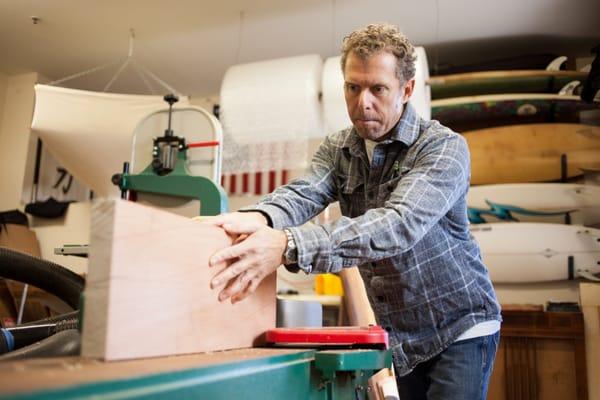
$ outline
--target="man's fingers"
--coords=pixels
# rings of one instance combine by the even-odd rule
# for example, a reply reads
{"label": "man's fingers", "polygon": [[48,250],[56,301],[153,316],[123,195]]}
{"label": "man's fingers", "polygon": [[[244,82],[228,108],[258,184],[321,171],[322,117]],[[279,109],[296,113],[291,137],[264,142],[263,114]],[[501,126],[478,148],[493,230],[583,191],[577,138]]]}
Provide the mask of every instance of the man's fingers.
{"label": "man's fingers", "polygon": [[252,261],[247,259],[246,257],[235,262],[215,276],[213,278],[211,281],[211,288],[215,288],[241,274],[253,266]]}
{"label": "man's fingers", "polygon": [[222,302],[233,296],[235,296],[243,290],[248,284],[242,282],[242,278],[244,274],[241,274],[230,280],[222,291],[219,293],[218,300]]}
{"label": "man's fingers", "polygon": [[251,268],[247,270],[246,270],[241,279],[242,283],[246,285],[253,280],[258,278],[261,273],[259,268]]}
{"label": "man's fingers", "polygon": [[251,280],[249,284],[246,286],[244,290],[232,296],[231,299],[232,304],[236,303],[243,300],[256,291],[257,288],[260,284],[264,278],[263,276],[257,276]]}
{"label": "man's fingers", "polygon": [[220,225],[227,233],[239,235],[244,234],[248,235],[253,233],[262,228],[263,225],[253,222],[230,222],[229,221]]}
{"label": "man's fingers", "polygon": [[241,242],[246,239],[249,235],[245,234],[241,234],[236,237],[233,243],[233,244],[237,244]]}
{"label": "man's fingers", "polygon": [[206,224],[217,226],[221,226],[225,223],[227,222],[229,213],[225,213],[227,214],[222,214],[215,216],[197,216],[193,218],[192,219],[192,220],[200,222]]}
{"label": "man's fingers", "polygon": [[226,248],[219,250],[212,255],[209,260],[209,266],[213,267],[214,266],[223,262],[229,260],[243,256],[247,250],[241,241],[239,244],[236,244]]}

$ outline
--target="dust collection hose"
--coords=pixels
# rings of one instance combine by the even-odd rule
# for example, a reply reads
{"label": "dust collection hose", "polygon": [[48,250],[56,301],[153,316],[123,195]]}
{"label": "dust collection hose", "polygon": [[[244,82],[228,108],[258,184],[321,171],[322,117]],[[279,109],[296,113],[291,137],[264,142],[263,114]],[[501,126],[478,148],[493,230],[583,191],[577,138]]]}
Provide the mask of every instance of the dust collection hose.
{"label": "dust collection hose", "polygon": [[78,308],[80,296],[84,286],[84,279],[80,276],[69,270],[57,264],[16,251],[4,247],[0,247],[0,277],[26,283],[37,287],[47,292],[55,295],[64,301],[74,309]]}
{"label": "dust collection hose", "polygon": [[[50,356],[63,355],[66,348],[78,351],[79,347],[72,345],[74,334],[58,336],[62,332],[75,330],[78,326],[77,311],[71,313],[36,321],[10,328],[0,330],[0,354],[11,352],[10,354],[0,357],[2,361],[18,350],[19,358],[39,356]],[[49,293],[54,294],[73,308],[78,309],[79,299],[84,286],[84,279],[78,275],[57,264],[34,257],[9,249],[0,247],[0,276],[9,279],[15,280],[35,286]],[[66,347],[62,345],[66,341],[72,344]],[[57,336],[57,340],[47,340]]]}
{"label": "dust collection hose", "polygon": [[31,345],[0,356],[0,362],[4,361],[25,359],[28,358],[73,356],[79,354],[81,341],[79,331],[75,329],[69,329],[55,334]]}
{"label": "dust collection hose", "polygon": [[8,352],[25,347],[42,340],[59,332],[72,329],[78,329],[78,318],[71,318],[52,323],[46,323],[23,325],[7,328],[0,329],[0,354]]}

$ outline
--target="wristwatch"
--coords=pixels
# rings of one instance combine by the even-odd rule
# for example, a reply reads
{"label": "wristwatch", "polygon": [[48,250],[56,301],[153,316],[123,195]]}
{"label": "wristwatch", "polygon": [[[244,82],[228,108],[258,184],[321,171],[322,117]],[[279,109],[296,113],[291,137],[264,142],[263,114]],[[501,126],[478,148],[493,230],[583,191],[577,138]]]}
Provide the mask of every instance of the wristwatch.
{"label": "wristwatch", "polygon": [[295,240],[293,235],[289,229],[285,229],[283,230],[286,235],[287,239],[287,243],[286,248],[284,252],[285,264],[296,264],[298,261],[298,252]]}

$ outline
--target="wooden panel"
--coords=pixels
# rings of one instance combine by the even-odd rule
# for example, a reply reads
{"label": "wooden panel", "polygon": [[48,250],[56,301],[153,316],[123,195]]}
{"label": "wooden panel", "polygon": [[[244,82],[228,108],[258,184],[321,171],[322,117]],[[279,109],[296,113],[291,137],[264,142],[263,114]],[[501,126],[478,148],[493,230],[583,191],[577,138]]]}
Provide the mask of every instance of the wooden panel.
{"label": "wooden panel", "polygon": [[121,200],[102,200],[93,205],[89,272],[85,292],[82,352],[84,356],[114,360],[160,356],[248,347],[261,343],[261,337],[266,330],[275,327],[275,275],[266,278],[253,296],[235,305],[217,300],[218,290],[211,290],[209,286],[210,278],[219,271],[208,267],[208,258],[216,251],[231,244],[231,240],[222,229],[190,220],[186,218]]}
{"label": "wooden panel", "polygon": [[598,362],[600,359],[600,284],[594,283],[584,282],[580,284],[580,294],[582,310],[585,324],[585,350],[587,362],[587,374],[589,385],[589,400],[600,400],[600,363]]}
{"label": "wooden panel", "polygon": [[488,388],[488,393],[487,400],[503,400],[507,398],[506,391],[506,365],[505,346],[503,341],[501,340],[497,351],[494,365]]}
{"label": "wooden panel", "polygon": [[500,345],[496,358],[488,392],[488,399],[499,400],[516,400],[545,399],[552,400],[587,399],[587,386],[583,330],[583,319],[581,313],[567,312],[515,311],[502,309],[503,320]]}
{"label": "wooden panel", "polygon": [[582,398],[577,395],[577,379],[575,365],[575,355],[573,343],[568,341],[555,339],[537,341],[537,368],[538,378],[541,383],[539,389],[539,399],[559,400],[574,399]]}
{"label": "wooden panel", "polygon": [[522,400],[538,398],[538,394],[536,346],[535,341],[529,338],[507,338],[505,343],[505,358],[507,399]]}

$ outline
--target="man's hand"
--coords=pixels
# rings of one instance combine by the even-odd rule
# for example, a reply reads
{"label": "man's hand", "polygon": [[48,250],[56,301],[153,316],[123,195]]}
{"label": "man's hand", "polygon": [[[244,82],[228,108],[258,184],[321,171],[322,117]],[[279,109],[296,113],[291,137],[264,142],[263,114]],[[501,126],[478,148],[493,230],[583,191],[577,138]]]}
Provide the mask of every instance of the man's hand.
{"label": "man's hand", "polygon": [[233,227],[237,230],[248,231],[255,231],[254,227],[267,226],[268,222],[265,216],[259,212],[233,212],[231,213],[225,213],[212,217],[203,217],[199,220],[203,223],[206,223],[224,228],[229,234],[235,234],[235,232],[229,230],[226,226]]}
{"label": "man's hand", "polygon": [[255,291],[263,279],[274,271],[282,264],[283,254],[286,248],[287,238],[284,232],[265,226],[266,221],[262,215],[258,214],[265,222],[259,224],[255,219],[254,223],[245,218],[236,223],[237,217],[232,217],[236,214],[248,214],[246,213],[225,214],[223,222],[218,224],[229,234],[241,238],[230,247],[218,251],[209,259],[209,266],[216,266],[224,263],[231,264],[214,277],[211,282],[211,288],[218,287],[226,283],[225,288],[219,293],[219,302],[231,298],[232,303],[239,302]]}

